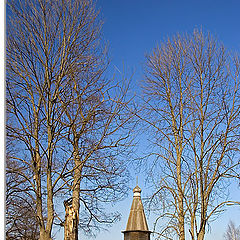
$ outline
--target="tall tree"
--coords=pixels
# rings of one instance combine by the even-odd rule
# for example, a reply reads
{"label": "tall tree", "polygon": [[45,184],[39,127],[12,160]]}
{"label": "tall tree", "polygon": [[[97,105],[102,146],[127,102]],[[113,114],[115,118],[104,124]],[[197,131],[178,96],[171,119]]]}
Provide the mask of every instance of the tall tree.
{"label": "tall tree", "polygon": [[[88,72],[86,76],[82,71],[82,76],[77,78],[82,80],[79,85],[75,80],[72,81],[73,85],[70,92],[68,92],[62,102],[67,107],[64,107],[66,116],[63,121],[68,130],[69,152],[70,153],[67,174],[63,176],[65,183],[73,182],[70,186],[71,190],[71,197],[69,202],[73,212],[74,222],[78,222],[79,218],[80,202],[82,202],[82,209],[86,210],[85,218],[86,228],[90,230],[88,226],[93,221],[110,223],[116,219],[116,215],[110,216],[101,210],[100,202],[111,202],[124,195],[124,179],[120,180],[119,178],[123,173],[126,166],[126,160],[132,143],[130,122],[133,116],[128,112],[127,107],[129,100],[126,99],[128,86],[124,84],[122,86],[118,85],[112,86],[109,81],[103,79],[100,81],[101,72],[94,73],[92,77]],[[77,224],[71,230],[73,235],[77,235]],[[86,216],[90,217],[87,220]],[[98,203],[96,206],[96,199]],[[66,234],[71,235],[71,233]]]}
{"label": "tall tree", "polygon": [[61,218],[60,211],[55,203],[62,196],[71,196],[73,207],[76,213],[78,226],[79,201],[84,202],[82,209],[90,213],[85,221],[87,231],[96,225],[93,220],[109,222],[114,221],[115,217],[105,220],[110,216],[102,214],[105,219],[98,216],[104,211],[99,201],[108,202],[121,198],[125,192],[127,174],[124,174],[126,161],[122,161],[124,152],[130,145],[130,130],[126,125],[130,119],[124,110],[127,103],[127,88],[121,88],[114,79],[107,81],[103,74],[107,66],[106,49],[101,39],[101,22],[97,11],[94,2],[81,0],[64,1],[60,0],[22,0],[17,1],[8,1],[7,10],[7,50],[6,57],[7,65],[6,78],[7,100],[7,139],[18,147],[9,156],[8,160],[12,162],[7,170],[9,174],[14,174],[13,183],[15,178],[23,179],[26,192],[35,203],[31,206],[36,206],[36,218],[39,228],[39,239],[46,240],[51,239],[54,220]]}
{"label": "tall tree", "polygon": [[162,212],[157,221],[164,223],[160,219],[169,219],[159,235],[169,240],[171,232],[181,240],[185,240],[187,225],[191,239],[203,240],[207,224],[210,218],[219,212],[229,200],[226,196],[226,188],[228,184],[228,179],[234,178],[239,170],[239,150],[240,106],[239,57],[230,55],[216,39],[209,34],[205,36],[201,31],[196,31],[191,35],[182,36],[177,35],[154,49],[152,53],[146,57],[145,74],[145,79],[143,83],[145,115],[138,116],[148,124],[152,135],[150,143],[151,151],[149,155],[152,163],[150,175],[154,184],[155,191],[151,199],[152,206]]}

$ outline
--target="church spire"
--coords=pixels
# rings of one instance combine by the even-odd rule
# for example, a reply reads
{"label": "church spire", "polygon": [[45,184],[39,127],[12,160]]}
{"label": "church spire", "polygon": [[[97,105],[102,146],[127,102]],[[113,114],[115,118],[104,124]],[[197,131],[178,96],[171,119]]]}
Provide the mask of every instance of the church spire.
{"label": "church spire", "polygon": [[127,230],[123,231],[124,235],[124,240],[150,240],[150,234],[151,232],[149,231],[144,211],[143,206],[141,199],[141,190],[139,186],[137,185],[133,190],[133,200],[128,220],[126,229]]}

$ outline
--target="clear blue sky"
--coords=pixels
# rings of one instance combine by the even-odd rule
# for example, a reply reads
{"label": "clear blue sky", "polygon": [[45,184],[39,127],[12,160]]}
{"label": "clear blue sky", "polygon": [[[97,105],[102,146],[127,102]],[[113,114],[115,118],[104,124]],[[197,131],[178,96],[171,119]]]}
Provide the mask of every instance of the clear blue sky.
{"label": "clear blue sky", "polygon": [[103,18],[105,22],[103,30],[105,38],[109,41],[110,47],[110,53],[112,57],[112,63],[121,69],[123,62],[130,69],[136,69],[136,77],[141,77],[141,65],[144,60],[144,54],[151,51],[155,47],[157,43],[178,32],[182,33],[187,32],[192,32],[194,28],[201,28],[205,31],[209,31],[217,36],[219,40],[223,42],[228,49],[240,49],[240,31],[239,27],[240,21],[240,0],[148,0],[98,0],[98,5],[102,11]]}
{"label": "clear blue sky", "polygon": [[[240,50],[240,0],[133,0],[98,0],[97,5],[100,9],[105,23],[103,29],[104,38],[109,41],[110,53],[112,60],[110,67],[113,70],[120,69],[121,72],[124,66],[130,72],[135,71],[133,82],[138,82],[142,76],[142,65],[144,62],[144,55],[152,50],[159,42],[176,33],[191,33],[194,28],[201,28],[205,31],[209,31],[216,36],[229,49],[236,51]],[[125,229],[128,216],[132,200],[132,193],[130,192],[128,198],[122,202],[116,205],[116,209],[122,213],[122,220],[109,229],[109,232],[104,232],[96,236],[96,240],[122,240],[123,238],[121,231]],[[206,240],[221,240],[229,220],[232,219],[236,224],[240,224],[240,209],[235,207],[228,210],[226,214],[221,216],[211,226],[211,232],[207,235]],[[144,184],[144,176],[141,177],[140,184],[144,194],[147,190]],[[232,196],[239,199],[240,193],[232,191]],[[153,223],[153,219],[149,219],[149,226],[152,230]],[[129,183],[130,188],[135,186],[135,180]],[[134,180],[136,174],[133,169],[132,176]]]}

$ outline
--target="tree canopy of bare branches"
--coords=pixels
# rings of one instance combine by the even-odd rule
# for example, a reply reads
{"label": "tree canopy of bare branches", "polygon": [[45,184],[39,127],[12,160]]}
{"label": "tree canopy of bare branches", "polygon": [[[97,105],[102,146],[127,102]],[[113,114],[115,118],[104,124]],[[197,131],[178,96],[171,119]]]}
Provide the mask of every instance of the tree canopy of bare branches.
{"label": "tree canopy of bare branches", "polygon": [[[54,223],[62,225],[64,217],[56,202],[65,198],[71,198],[76,220],[75,233],[80,223],[80,228],[86,232],[98,227],[98,223],[112,223],[118,219],[118,214],[106,213],[104,204],[121,199],[126,194],[126,185],[128,176],[126,166],[132,144],[131,130],[134,125],[131,121],[132,117],[128,112],[126,107],[131,99],[128,96],[128,81],[108,79],[104,76],[108,63],[106,44],[101,40],[101,31],[102,23],[94,2],[90,0],[72,0],[68,1],[52,0],[20,0],[18,1],[8,1],[7,10],[7,49],[6,56],[7,140],[13,144],[15,151],[9,152],[7,168],[7,173],[9,177],[9,186],[19,179],[25,191],[20,191],[16,199],[25,196],[35,209],[31,213],[38,226],[39,232],[39,239],[44,240],[52,239],[52,231]],[[9,203],[9,210],[13,207]]]}
{"label": "tree canopy of bare branches", "polygon": [[158,216],[156,224],[162,225],[162,229],[158,231],[160,239],[172,239],[171,234],[181,240],[185,239],[188,233],[192,239],[204,240],[207,225],[214,216],[223,210],[226,203],[231,202],[227,197],[228,179],[239,177],[239,141],[240,119],[240,85],[239,76],[240,64],[238,55],[233,56],[210,34],[205,35],[200,31],[196,30],[192,35],[177,35],[158,46],[146,57],[145,72],[145,78],[143,82],[144,100],[143,107],[145,114],[139,116],[149,127],[151,138],[149,142],[149,152],[150,170],[149,175],[155,191],[150,200],[152,209],[158,210]]}

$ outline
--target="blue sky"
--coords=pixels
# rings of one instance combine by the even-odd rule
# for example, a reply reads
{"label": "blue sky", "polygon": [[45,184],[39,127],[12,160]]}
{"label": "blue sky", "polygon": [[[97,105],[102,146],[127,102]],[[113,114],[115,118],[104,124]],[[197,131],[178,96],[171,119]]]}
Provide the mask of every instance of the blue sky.
{"label": "blue sky", "polygon": [[[150,53],[153,48],[159,43],[165,39],[177,33],[192,33],[195,28],[202,28],[204,32],[209,31],[217,37],[224,44],[227,49],[234,51],[239,51],[240,47],[240,0],[120,0],[98,0],[97,5],[101,10],[104,21],[103,31],[104,37],[109,43],[110,51],[109,51],[112,61],[110,65],[110,70],[114,71],[123,70],[123,63],[126,72],[134,71],[133,82],[135,86],[142,78],[142,66],[144,62],[144,57],[146,53]],[[116,205],[116,209],[122,213],[122,220],[111,228],[110,227],[108,232],[103,232],[96,237],[97,240],[122,240],[123,238],[121,231],[125,229],[132,200],[132,192],[127,199]],[[221,240],[224,232],[230,219],[239,225],[240,213],[240,209],[232,206],[227,212],[216,220],[211,226],[211,231],[207,235],[206,240]],[[140,180],[140,185],[143,190],[143,198],[147,190],[144,183],[144,175]],[[232,190],[230,194],[236,199],[240,199],[240,192]],[[132,174],[133,179],[129,184],[130,187],[134,187],[136,173],[133,169]],[[149,218],[149,228],[152,229],[154,218]]]}
{"label": "blue sky", "polygon": [[98,7],[100,7],[105,22],[103,29],[105,39],[109,41],[110,47],[110,52],[112,59],[112,63],[121,69],[123,63],[130,69],[134,69],[138,75],[134,77],[141,77],[141,65],[144,60],[144,54],[151,51],[159,42],[176,33],[192,32],[194,28],[201,28],[205,31],[209,31],[218,37],[218,39],[224,43],[227,48],[235,50],[240,48],[240,33],[239,29],[240,19],[240,1],[238,0],[187,0],[123,0],[119,1],[115,0],[98,0]]}

